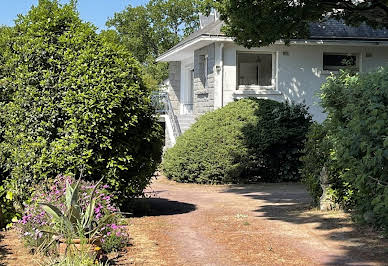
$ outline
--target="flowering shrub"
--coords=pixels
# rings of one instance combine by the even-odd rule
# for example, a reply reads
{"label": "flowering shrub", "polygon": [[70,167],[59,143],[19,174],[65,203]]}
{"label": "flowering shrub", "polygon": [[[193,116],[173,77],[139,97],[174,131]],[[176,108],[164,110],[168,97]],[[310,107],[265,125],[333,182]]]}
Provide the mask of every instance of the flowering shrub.
{"label": "flowering shrub", "polygon": [[120,239],[124,238],[123,237],[127,238],[127,236],[125,232],[125,226],[123,225],[119,225],[112,223],[114,224],[108,224],[104,227],[102,228],[103,236],[101,240],[102,244],[102,249],[107,252],[116,251],[124,247],[126,243]]}
{"label": "flowering shrub", "polygon": [[[73,178],[66,176],[59,175],[52,183],[48,185],[48,189],[38,188],[33,195],[30,204],[26,204],[24,214],[18,222],[18,227],[26,245],[34,249],[43,246],[50,246],[54,244],[52,240],[53,234],[53,229],[57,228],[59,232],[62,225],[59,224],[47,213],[43,209],[39,203],[47,203],[52,205],[59,209],[62,213],[66,213],[66,192],[67,188],[66,184],[73,184],[77,181]],[[125,246],[128,241],[128,237],[120,215],[111,215],[119,211],[117,207],[111,202],[112,196],[107,192],[108,187],[106,184],[96,188],[96,184],[91,182],[81,181],[77,204],[79,205],[82,211],[86,211],[87,206],[90,204],[92,197],[92,192],[95,188],[95,202],[93,223],[100,225],[96,234],[101,239],[102,247],[105,251],[117,250]],[[86,232],[80,228],[78,235],[72,237],[87,238]],[[105,245],[108,241],[109,245]],[[103,223],[101,227],[100,223]]]}

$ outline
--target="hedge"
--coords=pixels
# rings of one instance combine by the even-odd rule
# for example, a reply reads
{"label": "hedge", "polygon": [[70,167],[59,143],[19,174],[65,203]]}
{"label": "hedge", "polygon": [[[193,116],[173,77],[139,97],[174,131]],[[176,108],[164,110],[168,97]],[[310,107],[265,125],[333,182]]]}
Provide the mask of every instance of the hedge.
{"label": "hedge", "polygon": [[300,178],[298,171],[300,164],[299,159],[311,118],[304,106],[278,102],[270,100],[258,99],[242,99],[217,110],[201,116],[196,123],[179,138],[175,146],[167,151],[164,157],[162,165],[163,171],[168,178],[183,182],[210,183],[214,184],[225,183],[254,182],[264,181],[268,182],[295,181]]}

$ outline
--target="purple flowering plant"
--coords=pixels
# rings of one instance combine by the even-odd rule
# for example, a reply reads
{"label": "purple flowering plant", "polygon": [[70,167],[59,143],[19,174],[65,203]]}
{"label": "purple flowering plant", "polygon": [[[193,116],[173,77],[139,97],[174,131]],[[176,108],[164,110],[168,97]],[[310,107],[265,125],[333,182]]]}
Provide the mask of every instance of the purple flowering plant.
{"label": "purple flowering plant", "polygon": [[113,195],[107,191],[108,186],[103,184],[78,180],[69,176],[59,175],[52,182],[48,187],[50,189],[37,188],[33,195],[30,203],[25,205],[25,211],[22,217],[18,222],[18,228],[22,238],[28,247],[35,249],[40,248],[43,246],[52,247],[53,239],[66,238],[78,238],[87,239],[96,238],[100,239],[103,249],[108,252],[112,250],[117,250],[123,247],[127,244],[129,239],[125,225],[123,225],[123,217],[118,213],[119,209],[113,204],[112,199]]}

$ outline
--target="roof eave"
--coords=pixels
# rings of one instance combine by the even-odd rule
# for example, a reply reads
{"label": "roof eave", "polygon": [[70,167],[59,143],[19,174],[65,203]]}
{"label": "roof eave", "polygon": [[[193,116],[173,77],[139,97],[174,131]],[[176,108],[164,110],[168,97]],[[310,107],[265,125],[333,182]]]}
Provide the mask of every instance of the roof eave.
{"label": "roof eave", "polygon": [[[195,38],[183,43],[180,43],[161,55],[155,60],[158,62],[167,62],[172,61],[169,58],[178,53],[182,51],[187,50],[193,51],[200,48],[205,46],[211,42],[233,42],[233,38],[228,37],[221,35],[214,35],[204,34]],[[192,48],[195,47],[195,49]]]}

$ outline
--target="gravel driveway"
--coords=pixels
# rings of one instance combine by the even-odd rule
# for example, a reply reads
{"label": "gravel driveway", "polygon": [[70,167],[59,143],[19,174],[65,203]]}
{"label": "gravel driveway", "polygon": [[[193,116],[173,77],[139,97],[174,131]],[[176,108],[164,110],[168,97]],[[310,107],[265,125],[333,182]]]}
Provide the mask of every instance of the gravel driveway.
{"label": "gravel driveway", "polygon": [[341,212],[322,213],[309,207],[310,198],[302,185],[285,183],[277,184],[214,186],[187,184],[179,184],[161,177],[152,183],[147,192],[150,198],[139,201],[137,205],[136,218],[130,219],[130,230],[133,246],[129,247],[127,254],[116,262],[123,265],[133,264],[138,265],[388,265],[388,241],[383,239],[376,233],[368,229],[355,227],[347,215]]}

